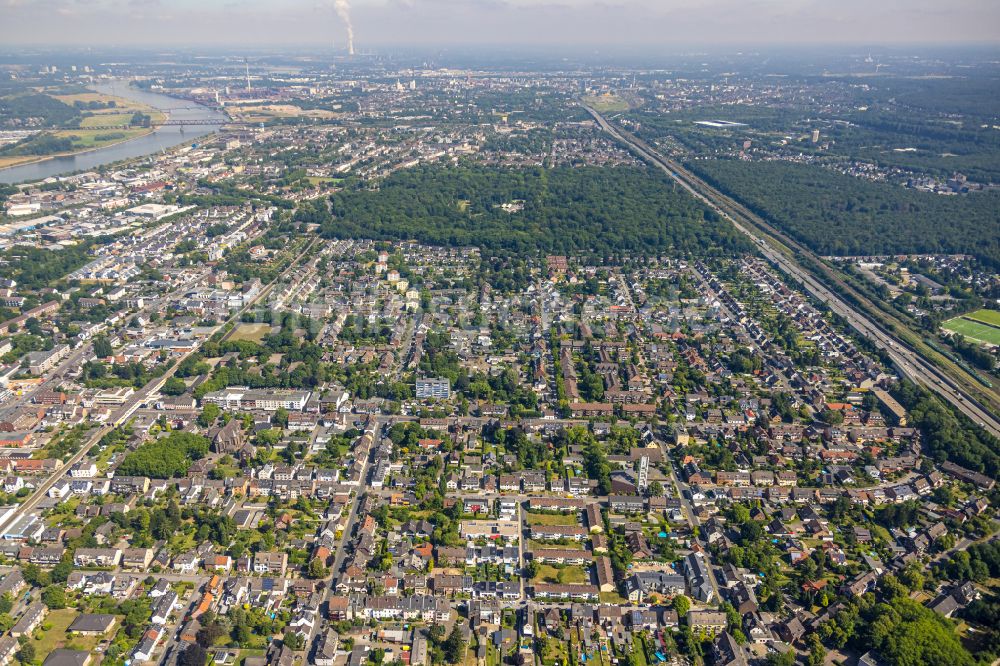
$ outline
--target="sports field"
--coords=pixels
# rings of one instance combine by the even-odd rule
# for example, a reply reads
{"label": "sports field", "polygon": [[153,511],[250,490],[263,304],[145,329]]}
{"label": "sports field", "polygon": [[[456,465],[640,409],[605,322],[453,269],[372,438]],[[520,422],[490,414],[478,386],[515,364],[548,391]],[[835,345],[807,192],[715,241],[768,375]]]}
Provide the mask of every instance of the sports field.
{"label": "sports field", "polygon": [[1000,326],[1000,311],[985,309],[980,309],[980,310],[964,315],[966,318],[978,321],[995,326]]}
{"label": "sports field", "polygon": [[961,317],[954,318],[943,323],[942,327],[946,330],[962,334],[967,339],[994,345],[1000,345],[1000,312],[989,310],[981,310]]}

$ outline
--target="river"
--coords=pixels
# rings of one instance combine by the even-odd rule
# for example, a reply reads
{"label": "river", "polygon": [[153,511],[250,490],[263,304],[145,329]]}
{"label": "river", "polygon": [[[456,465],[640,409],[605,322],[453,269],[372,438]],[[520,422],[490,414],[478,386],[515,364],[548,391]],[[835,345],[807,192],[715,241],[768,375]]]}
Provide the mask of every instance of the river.
{"label": "river", "polygon": [[128,86],[127,81],[114,81],[93,86],[94,90],[139,102],[168,113],[171,121],[193,120],[219,120],[219,125],[161,126],[150,134],[117,144],[72,156],[53,158],[34,163],[0,169],[0,183],[17,183],[42,179],[95,168],[105,164],[152,154],[171,147],[189,142],[218,130],[227,119],[223,114],[190,101],[141,90]]}

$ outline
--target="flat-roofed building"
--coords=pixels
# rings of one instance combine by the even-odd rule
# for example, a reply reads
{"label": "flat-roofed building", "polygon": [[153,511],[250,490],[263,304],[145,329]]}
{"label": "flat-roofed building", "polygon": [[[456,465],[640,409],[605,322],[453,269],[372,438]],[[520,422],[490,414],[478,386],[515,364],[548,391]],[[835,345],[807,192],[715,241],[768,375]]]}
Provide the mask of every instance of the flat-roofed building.
{"label": "flat-roofed building", "polygon": [[417,399],[447,399],[451,397],[450,381],[446,378],[417,378],[415,384],[415,395]]}
{"label": "flat-roofed building", "polygon": [[461,522],[460,533],[465,540],[474,540],[479,538],[496,539],[502,539],[506,541],[517,541],[520,536],[520,522],[511,520],[466,520]]}

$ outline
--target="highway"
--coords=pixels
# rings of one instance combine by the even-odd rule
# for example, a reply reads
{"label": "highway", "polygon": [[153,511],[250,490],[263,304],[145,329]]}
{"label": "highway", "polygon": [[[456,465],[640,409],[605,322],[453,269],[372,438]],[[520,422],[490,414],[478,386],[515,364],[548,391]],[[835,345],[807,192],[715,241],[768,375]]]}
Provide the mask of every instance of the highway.
{"label": "highway", "polygon": [[[148,382],[144,387],[137,391],[122,405],[114,411],[108,422],[96,429],[74,454],[47,479],[36,487],[35,491],[8,516],[0,521],[0,533],[14,522],[34,509],[55,483],[64,477],[72,466],[81,461],[103,436],[127,422],[134,412],[162,387],[167,380],[172,377],[183,361],[193,354],[197,354],[200,344],[176,359],[174,364],[161,376]],[[220,323],[214,330],[213,334],[229,323],[238,322],[243,314],[248,311],[268,295],[275,285],[287,277],[317,241],[314,239],[290,262],[288,267],[260,291],[260,293],[224,322]]]}
{"label": "highway", "polygon": [[[988,408],[982,405],[939,368],[926,360],[917,352],[857,309],[843,300],[798,263],[776,240],[757,231],[759,224],[727,197],[674,162],[662,156],[643,142],[624,130],[611,126],[603,116],[593,109],[585,106],[604,131],[665,172],[693,196],[707,205],[752,240],[764,256],[782,271],[802,284],[808,292],[828,305],[833,312],[842,317],[857,331],[886,353],[903,376],[935,392],[995,437],[1000,437],[1000,419]],[[783,236],[781,241],[793,246],[796,251],[822,265],[822,260],[808,250]]]}

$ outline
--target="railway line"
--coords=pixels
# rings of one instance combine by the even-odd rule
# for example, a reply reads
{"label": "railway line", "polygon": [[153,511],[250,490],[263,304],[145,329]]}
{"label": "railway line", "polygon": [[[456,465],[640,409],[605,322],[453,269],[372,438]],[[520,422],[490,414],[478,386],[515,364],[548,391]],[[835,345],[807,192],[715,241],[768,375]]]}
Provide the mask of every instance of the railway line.
{"label": "railway line", "polygon": [[[613,126],[595,109],[585,106],[604,131],[664,172],[693,196],[701,201],[751,239],[765,257],[781,270],[798,281],[816,298],[824,302],[855,329],[888,355],[902,375],[936,393],[994,436],[1000,437],[1000,420],[996,417],[995,404],[986,404],[967,388],[973,380],[959,381],[930,361],[915,346],[892,332],[883,324],[861,310],[878,310],[858,294],[809,250],[770,225],[674,161],[664,157],[640,139],[620,128]],[[804,257],[841,291],[850,295],[857,305],[848,302],[801,264],[797,257]],[[985,399],[992,402],[994,397],[990,396]]]}

